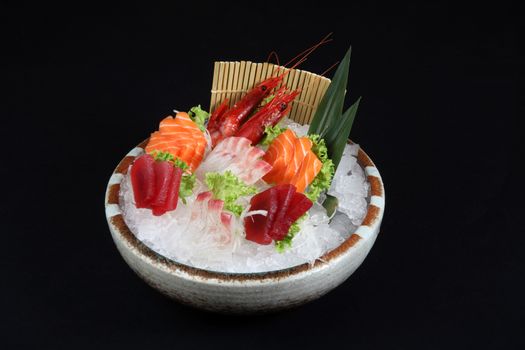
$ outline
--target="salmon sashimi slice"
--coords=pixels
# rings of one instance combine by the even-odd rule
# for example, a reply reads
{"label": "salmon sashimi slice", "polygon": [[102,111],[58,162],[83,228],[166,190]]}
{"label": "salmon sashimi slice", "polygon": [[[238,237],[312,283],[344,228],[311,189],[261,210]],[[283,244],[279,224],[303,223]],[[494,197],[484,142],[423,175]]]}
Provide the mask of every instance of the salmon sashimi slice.
{"label": "salmon sashimi slice", "polygon": [[256,182],[271,170],[271,165],[260,159],[265,152],[257,147],[251,146],[251,142],[247,139],[242,137],[227,137],[220,142],[209,154],[196,171],[197,178],[204,182],[205,173],[212,172],[224,173],[229,170],[236,176],[247,184],[250,185]]}
{"label": "salmon sashimi slice", "polygon": [[184,144],[180,142],[173,137],[164,135],[159,132],[156,132],[151,135],[148,144],[145,149],[147,153],[152,153],[156,151],[160,151],[167,152],[171,154],[175,157],[177,157],[180,151],[180,150],[184,148]]}
{"label": "salmon sashimi slice", "polygon": [[312,151],[310,150],[303,161],[300,169],[294,177],[291,182],[292,184],[296,186],[298,192],[304,192],[306,188],[313,180],[318,174],[322,167],[322,163]]}
{"label": "salmon sashimi slice", "polygon": [[175,118],[169,116],[162,120],[159,126],[159,131],[165,134],[177,133],[183,130],[190,132],[198,131],[201,132],[197,125],[193,122],[187,113],[183,112],[178,112]]}
{"label": "salmon sashimi slice", "polygon": [[206,140],[203,133],[198,127],[196,123],[192,121],[188,114],[184,112],[178,112],[175,118],[169,116],[163,119],[159,125],[159,131],[153,132],[145,149],[147,153],[151,153],[155,151],[161,151],[170,153],[175,157],[185,162],[193,173],[202,161],[204,157],[206,149]]}
{"label": "salmon sashimi slice", "polygon": [[295,138],[294,144],[295,148],[294,149],[293,156],[288,164],[286,169],[279,183],[290,183],[293,178],[299,170],[306,155],[310,150],[312,146],[312,141],[306,137]]}
{"label": "salmon sashimi slice", "polygon": [[178,152],[177,157],[185,162],[191,167],[191,163],[194,155],[195,153],[195,145],[192,143],[188,143]]}
{"label": "salmon sashimi slice", "polygon": [[197,147],[195,149],[195,153],[192,159],[190,164],[189,164],[191,169],[197,169],[197,168],[201,163],[204,157],[206,149],[206,146],[201,144],[202,145],[197,145]]}
{"label": "salmon sashimi slice", "polygon": [[294,132],[287,128],[284,132],[277,136],[271,144],[263,159],[264,160],[272,165],[272,170],[263,178],[267,182],[277,182],[279,178],[281,178],[288,164],[292,158],[295,149],[294,140],[297,138]]}
{"label": "salmon sashimi slice", "polygon": [[280,182],[282,175],[286,169],[286,164],[283,158],[278,158],[273,162],[272,166],[272,170],[266,174],[263,178],[265,182],[270,183],[276,183]]}

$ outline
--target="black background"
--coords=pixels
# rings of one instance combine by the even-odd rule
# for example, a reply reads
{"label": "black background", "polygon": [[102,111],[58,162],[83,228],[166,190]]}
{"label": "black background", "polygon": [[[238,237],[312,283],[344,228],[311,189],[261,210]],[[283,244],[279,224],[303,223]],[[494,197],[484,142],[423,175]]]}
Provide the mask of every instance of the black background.
{"label": "black background", "polygon": [[[0,173],[6,189],[2,203],[0,333],[8,348],[83,348],[150,348],[161,345],[180,348],[218,347],[280,348],[354,346],[369,348],[513,348],[524,347],[525,318],[523,252],[523,176],[519,171],[525,156],[521,147],[524,112],[519,88],[521,69],[519,11],[500,2],[463,8],[439,2],[413,6],[396,3],[385,7],[374,2],[362,6],[279,2],[192,4],[178,5],[173,2],[168,7],[126,3],[116,8],[81,6],[3,5],[1,10],[2,34],[2,134],[5,149]],[[103,199],[106,183],[119,158],[156,128],[158,121],[174,108],[183,110],[198,103],[208,107],[213,60],[264,60],[273,49],[284,62],[332,31],[335,41],[319,49],[301,68],[319,73],[341,59],[350,43],[353,48],[347,103],[364,96],[350,137],[362,145],[379,167],[386,187],[387,204],[381,232],[366,261],[348,281],[321,299],[297,309],[273,315],[238,317],[209,314],[178,305],[149,288],[124,264],[111,239],[104,216]]]}

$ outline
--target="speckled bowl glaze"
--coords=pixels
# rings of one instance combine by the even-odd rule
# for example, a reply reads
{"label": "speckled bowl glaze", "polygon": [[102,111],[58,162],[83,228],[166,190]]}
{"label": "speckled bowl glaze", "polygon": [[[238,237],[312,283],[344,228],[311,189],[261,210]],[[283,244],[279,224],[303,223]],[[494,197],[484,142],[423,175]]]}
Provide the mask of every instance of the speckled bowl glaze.
{"label": "speckled bowl glaze", "polygon": [[106,217],[114,242],[125,261],[144,281],[161,292],[185,304],[207,310],[228,313],[258,313],[274,311],[300,305],[318,298],[344,282],[362,263],[374,243],[379,231],[385,207],[385,192],[379,172],[367,154],[361,148],[358,155],[358,162],[364,170],[370,184],[369,203],[366,216],[361,226],[343,243],[317,260],[313,265],[303,264],[291,268],[263,273],[227,273],[204,270],[179,263],[162,256],[152,250],[136,238],[125,223],[119,205],[120,184],[129,166],[145,145],[146,140],[127,154],[115,169],[108,183],[105,200]]}

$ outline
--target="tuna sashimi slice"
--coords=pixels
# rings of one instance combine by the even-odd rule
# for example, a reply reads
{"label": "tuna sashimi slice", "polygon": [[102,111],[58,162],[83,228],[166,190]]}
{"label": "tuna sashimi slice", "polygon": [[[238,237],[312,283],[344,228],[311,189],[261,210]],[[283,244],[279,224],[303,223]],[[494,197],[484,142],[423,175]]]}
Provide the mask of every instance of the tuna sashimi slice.
{"label": "tuna sashimi slice", "polygon": [[280,223],[287,222],[286,217],[291,203],[293,198],[296,193],[296,187],[290,184],[284,184],[273,187],[276,189],[279,203],[279,209],[274,221],[268,234],[271,238],[275,240],[279,240],[283,239],[286,235],[289,229],[285,227]]}
{"label": "tuna sashimi slice", "polygon": [[174,171],[174,167],[171,163],[164,161],[156,161],[153,166],[154,166],[155,178],[156,192],[151,204],[152,207],[164,207],[168,193],[169,188],[171,184]]}
{"label": "tuna sashimi slice", "polygon": [[178,201],[180,184],[182,173],[182,169],[175,167],[170,162],[156,162],[155,164],[157,189],[157,195],[151,206],[153,214],[157,216],[163,215],[165,213],[176,209]]}
{"label": "tuna sashimi slice", "polygon": [[245,218],[244,223],[245,223],[246,239],[253,241],[260,244],[269,244],[273,241],[269,235],[270,229],[278,209],[279,209],[277,191],[273,187],[265,191],[261,192],[254,196],[252,198],[250,202],[250,210],[267,210],[267,215],[256,214]]}
{"label": "tuna sashimi slice", "polygon": [[279,241],[285,238],[292,224],[309,210],[313,204],[304,194],[297,192],[295,186],[288,184],[275,186],[252,197],[250,204],[250,210],[266,210],[268,215],[253,215],[245,218],[244,223],[245,223],[246,239],[253,241],[260,244],[269,244],[273,240]]}
{"label": "tuna sashimi slice", "polygon": [[245,228],[246,234],[246,239],[262,245],[267,245],[271,243],[273,239],[269,235],[265,233],[265,229],[266,217],[260,214],[249,216],[244,219]]}
{"label": "tuna sashimi slice", "polygon": [[182,169],[177,167],[173,167],[174,171],[172,177],[169,189],[167,195],[165,205],[164,207],[166,211],[171,211],[176,209],[178,204],[179,192],[182,175]]}
{"label": "tuna sashimi slice", "polygon": [[146,154],[137,158],[132,165],[130,172],[131,179],[135,202],[137,208],[149,208],[152,200],[156,194],[156,186],[154,166],[155,162],[152,156]]}
{"label": "tuna sashimi slice", "polygon": [[292,224],[296,221],[309,210],[313,206],[313,202],[307,198],[303,193],[295,192],[290,202],[290,204],[286,213],[279,221],[276,220],[272,228],[272,238],[275,240],[282,240],[287,235],[290,228]]}

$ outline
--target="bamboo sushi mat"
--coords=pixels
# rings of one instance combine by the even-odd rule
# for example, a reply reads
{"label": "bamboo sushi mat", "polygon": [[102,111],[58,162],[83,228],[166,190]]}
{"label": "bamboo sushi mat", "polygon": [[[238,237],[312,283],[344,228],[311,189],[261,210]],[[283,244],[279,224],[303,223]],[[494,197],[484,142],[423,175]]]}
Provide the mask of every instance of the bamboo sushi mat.
{"label": "bamboo sushi mat", "polygon": [[[211,94],[210,110],[213,111],[224,99],[228,98],[230,107],[244,96],[246,92],[260,82],[281,72],[278,68],[284,68],[270,63],[255,63],[247,61],[239,62],[215,62]],[[322,97],[326,91],[330,83],[330,79],[302,70],[293,69],[283,80],[283,84],[290,90],[300,89],[300,93],[297,98],[293,101],[289,117],[300,124],[310,123]]]}

